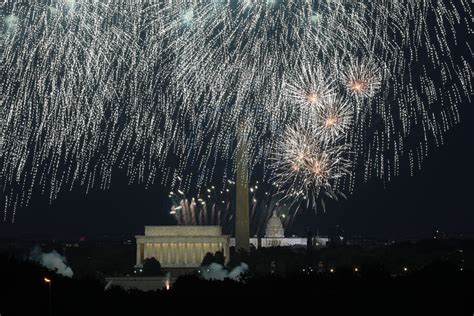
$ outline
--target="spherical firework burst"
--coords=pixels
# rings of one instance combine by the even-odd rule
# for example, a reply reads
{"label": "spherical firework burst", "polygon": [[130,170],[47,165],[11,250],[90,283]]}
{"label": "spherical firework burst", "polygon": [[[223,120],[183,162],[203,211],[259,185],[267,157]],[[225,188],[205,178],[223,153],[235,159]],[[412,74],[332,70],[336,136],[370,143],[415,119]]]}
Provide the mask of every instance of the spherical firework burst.
{"label": "spherical firework burst", "polygon": [[335,197],[339,190],[338,186],[340,178],[350,175],[351,168],[347,150],[343,145],[330,144],[320,141],[317,135],[309,130],[304,130],[296,128],[290,128],[285,132],[284,136],[278,144],[278,150],[274,160],[273,166],[276,176],[274,180],[277,184],[281,191],[285,192],[287,197],[295,197],[302,196],[315,206],[321,193],[325,193],[328,196]]}
{"label": "spherical firework burst", "polygon": [[323,103],[334,94],[334,85],[328,74],[323,73],[322,66],[317,66],[313,69],[314,65],[310,64],[308,65],[304,65],[300,68],[295,70],[291,79],[287,80],[284,87],[286,96],[288,98],[288,102],[299,106],[303,112],[313,111],[322,106]]}
{"label": "spherical firework burst", "polygon": [[367,98],[374,97],[380,89],[383,79],[382,70],[375,61],[371,59],[363,60],[355,60],[351,59],[342,69],[342,81],[349,93],[357,98]]}
{"label": "spherical firework burst", "polygon": [[343,137],[351,126],[354,118],[353,107],[345,98],[334,95],[332,97],[328,98],[317,112],[317,122],[315,125],[317,137],[326,143],[332,143]]}

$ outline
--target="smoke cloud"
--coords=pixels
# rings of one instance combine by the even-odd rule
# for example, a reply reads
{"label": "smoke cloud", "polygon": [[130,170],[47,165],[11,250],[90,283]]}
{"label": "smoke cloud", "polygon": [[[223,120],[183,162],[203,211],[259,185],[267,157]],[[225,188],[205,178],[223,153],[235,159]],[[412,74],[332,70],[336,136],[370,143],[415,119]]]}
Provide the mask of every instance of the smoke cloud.
{"label": "smoke cloud", "polygon": [[248,265],[244,263],[241,264],[230,271],[226,270],[222,264],[212,263],[208,266],[204,266],[200,268],[199,272],[202,277],[207,280],[223,280],[227,278],[239,281],[244,273],[248,271]]}
{"label": "smoke cloud", "polygon": [[56,273],[60,274],[67,277],[72,277],[73,273],[72,269],[66,264],[66,258],[58,253],[58,252],[54,250],[48,253],[43,253],[41,247],[35,246],[30,254],[30,260],[37,262],[43,266],[51,270],[56,271]]}

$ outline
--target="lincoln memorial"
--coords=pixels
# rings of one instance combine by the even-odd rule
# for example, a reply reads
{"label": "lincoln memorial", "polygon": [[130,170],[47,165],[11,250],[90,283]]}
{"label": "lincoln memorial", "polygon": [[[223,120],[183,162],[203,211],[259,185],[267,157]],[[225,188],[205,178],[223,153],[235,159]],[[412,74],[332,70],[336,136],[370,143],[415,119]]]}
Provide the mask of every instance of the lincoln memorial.
{"label": "lincoln memorial", "polygon": [[144,259],[153,257],[159,261],[162,267],[167,268],[190,268],[199,267],[206,253],[214,253],[218,251],[223,252],[227,264],[229,257],[229,236],[222,235],[222,230],[220,226],[145,226],[145,232],[144,236],[136,236],[137,249],[136,254],[136,267],[142,267]]}

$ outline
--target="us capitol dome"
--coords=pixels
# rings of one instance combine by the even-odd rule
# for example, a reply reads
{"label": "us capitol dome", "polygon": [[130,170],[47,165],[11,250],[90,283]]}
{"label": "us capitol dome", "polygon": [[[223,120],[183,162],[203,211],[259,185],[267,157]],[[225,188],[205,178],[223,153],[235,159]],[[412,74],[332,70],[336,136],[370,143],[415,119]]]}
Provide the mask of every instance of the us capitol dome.
{"label": "us capitol dome", "polygon": [[284,238],[284,229],[282,223],[280,219],[277,215],[276,211],[274,211],[268,222],[266,226],[265,233],[265,237],[268,238]]}
{"label": "us capitol dome", "polygon": [[[285,237],[285,231],[281,219],[278,215],[276,211],[273,211],[272,216],[268,218],[267,223],[265,227],[265,232],[264,237],[260,237],[262,238],[256,236],[250,239],[249,241],[252,246],[256,248],[267,247],[307,247],[307,238],[294,236],[290,237]],[[313,236],[311,242],[317,247],[324,247],[328,239],[327,237],[317,236]],[[230,246],[233,247],[235,246],[235,238],[230,238]]]}

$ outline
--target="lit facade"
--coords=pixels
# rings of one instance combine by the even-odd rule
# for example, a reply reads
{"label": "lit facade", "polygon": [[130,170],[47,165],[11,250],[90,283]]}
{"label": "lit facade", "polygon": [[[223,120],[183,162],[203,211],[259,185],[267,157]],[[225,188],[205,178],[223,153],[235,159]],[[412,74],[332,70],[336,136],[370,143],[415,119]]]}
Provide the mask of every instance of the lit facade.
{"label": "lit facade", "polygon": [[137,251],[136,254],[136,267],[142,267],[145,259],[153,257],[159,261],[162,267],[167,268],[192,268],[199,267],[204,257],[208,252],[213,254],[218,251],[223,252],[226,262],[229,260],[229,236],[223,235],[221,227],[217,226],[146,226],[144,236],[136,236]]}
{"label": "lit facade", "polygon": [[[280,219],[274,211],[272,215],[268,220],[265,231],[265,238],[250,238],[250,243],[253,247],[257,248],[266,247],[307,247],[307,238],[303,238],[295,237],[288,238],[284,236],[284,229],[282,223]],[[312,237],[313,241],[313,246],[318,247],[325,247],[328,241],[327,237],[314,236],[316,237]],[[231,247],[235,246],[235,239],[231,237],[230,242]]]}

